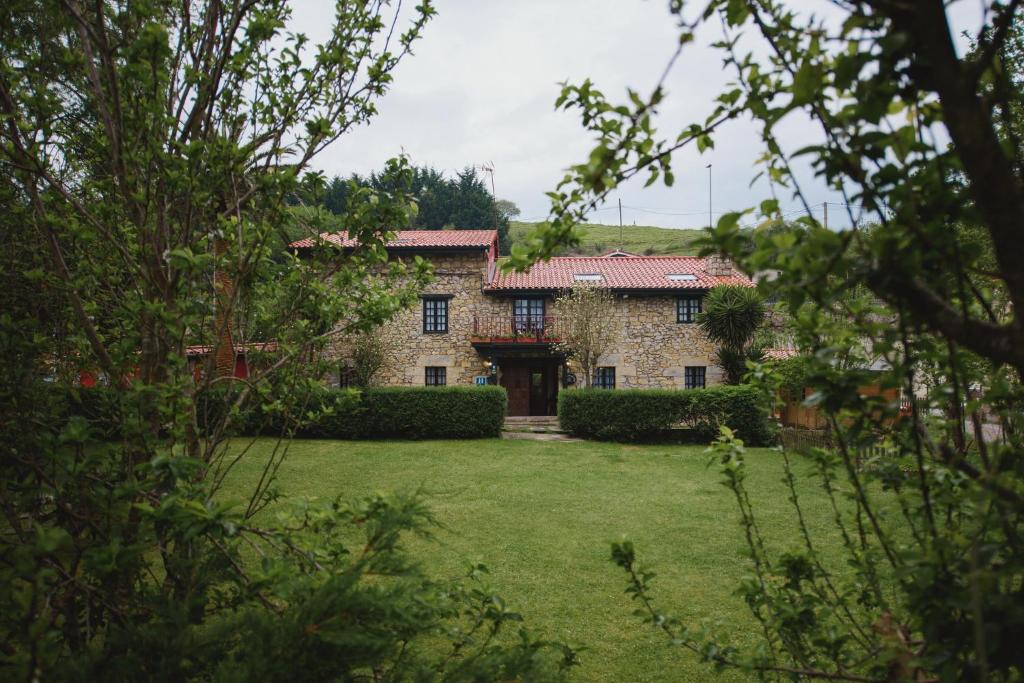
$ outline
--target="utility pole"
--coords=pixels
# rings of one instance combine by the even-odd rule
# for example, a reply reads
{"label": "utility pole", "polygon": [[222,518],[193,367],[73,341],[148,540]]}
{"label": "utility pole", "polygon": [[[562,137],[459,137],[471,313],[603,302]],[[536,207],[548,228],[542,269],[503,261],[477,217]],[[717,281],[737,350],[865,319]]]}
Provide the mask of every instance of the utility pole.
{"label": "utility pole", "polygon": [[708,181],[709,203],[708,209],[709,213],[709,229],[713,228],[712,207],[712,164],[709,163],[706,167],[708,171]]}
{"label": "utility pole", "polygon": [[828,227],[828,202],[823,202],[823,210],[824,208],[823,214],[824,218],[823,219],[824,227],[827,231]]}
{"label": "utility pole", "polygon": [[619,250],[621,251],[623,247],[623,225],[622,206],[621,197],[619,197],[618,200],[619,222],[620,226],[620,237]]}
{"label": "utility pole", "polygon": [[492,188],[492,210],[495,230],[499,230],[499,220],[497,206],[497,200],[494,179],[494,166],[492,161],[487,164],[481,164],[480,169],[485,173],[489,174]]}

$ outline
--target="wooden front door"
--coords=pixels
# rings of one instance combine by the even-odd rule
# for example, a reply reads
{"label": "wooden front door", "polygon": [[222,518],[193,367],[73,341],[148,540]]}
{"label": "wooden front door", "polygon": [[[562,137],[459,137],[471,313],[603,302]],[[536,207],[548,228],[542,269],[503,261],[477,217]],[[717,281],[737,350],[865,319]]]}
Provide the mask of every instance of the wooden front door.
{"label": "wooden front door", "polygon": [[557,391],[557,362],[547,359],[526,359],[500,362],[501,376],[500,385],[506,388],[508,396],[508,415],[521,416],[533,415],[542,416],[555,414]]}
{"label": "wooden front door", "polygon": [[522,416],[529,415],[530,399],[530,384],[529,369],[527,365],[518,362],[516,363],[502,363],[500,367],[501,372],[500,383],[506,390],[508,398],[508,414],[514,416]]}

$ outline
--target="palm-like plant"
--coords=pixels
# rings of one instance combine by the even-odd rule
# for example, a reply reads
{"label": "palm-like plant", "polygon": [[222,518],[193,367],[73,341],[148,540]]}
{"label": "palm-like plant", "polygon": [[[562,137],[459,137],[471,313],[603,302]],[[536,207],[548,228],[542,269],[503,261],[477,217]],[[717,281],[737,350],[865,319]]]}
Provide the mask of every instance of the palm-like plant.
{"label": "palm-like plant", "polygon": [[720,286],[711,289],[705,298],[703,311],[698,318],[698,324],[711,341],[719,344],[715,359],[725,372],[727,383],[738,384],[744,372],[747,360],[757,360],[763,357],[763,349],[752,343],[755,333],[765,318],[764,302],[754,288],[735,286]]}

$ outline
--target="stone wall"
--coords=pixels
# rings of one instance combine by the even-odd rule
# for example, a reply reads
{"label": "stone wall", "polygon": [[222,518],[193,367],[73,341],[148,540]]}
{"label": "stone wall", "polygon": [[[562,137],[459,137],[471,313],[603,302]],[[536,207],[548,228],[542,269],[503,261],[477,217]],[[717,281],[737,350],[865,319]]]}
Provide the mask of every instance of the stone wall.
{"label": "stone wall", "polygon": [[[485,358],[471,346],[474,316],[512,316],[512,298],[485,295],[487,261],[485,251],[461,254],[425,255],[435,266],[435,278],[422,295],[450,295],[448,333],[423,333],[422,302],[404,311],[382,327],[382,336],[390,349],[389,359],[375,377],[375,382],[384,385],[422,386],[425,382],[425,367],[445,366],[448,385],[473,383],[474,377],[488,374]],[[721,383],[723,376],[722,370],[713,364],[714,348],[695,324],[676,323],[676,297],[672,295],[647,296],[617,295],[615,308],[610,312],[616,332],[616,341],[611,350],[602,357],[600,365],[616,367],[616,386],[620,388],[683,388],[685,366],[705,366],[707,385]],[[350,345],[341,339],[330,351],[341,367],[351,356]],[[551,297],[546,299],[546,314],[558,315]],[[579,369],[570,362],[570,369],[579,376]]]}
{"label": "stone wall", "polygon": [[[684,367],[701,366],[706,368],[706,385],[722,383],[724,376],[722,370],[714,364],[715,346],[706,337],[695,323],[676,323],[676,297],[672,295],[631,296],[616,296],[616,304],[611,313],[616,340],[611,349],[600,358],[599,365],[616,367],[616,388],[684,388]],[[579,368],[570,362],[570,368],[579,375]]]}
{"label": "stone wall", "polygon": [[[446,384],[472,384],[475,376],[487,374],[485,360],[470,344],[474,316],[505,312],[507,304],[483,295],[487,269],[486,251],[425,256],[434,266],[434,279],[423,291],[423,296],[436,295],[449,296],[447,333],[423,333],[423,307],[420,301],[382,326],[382,336],[391,351],[389,360],[374,378],[377,384],[399,386],[422,386],[425,382],[425,368],[431,366],[446,367]],[[351,357],[350,347],[344,340],[334,346],[332,354],[341,364]]]}

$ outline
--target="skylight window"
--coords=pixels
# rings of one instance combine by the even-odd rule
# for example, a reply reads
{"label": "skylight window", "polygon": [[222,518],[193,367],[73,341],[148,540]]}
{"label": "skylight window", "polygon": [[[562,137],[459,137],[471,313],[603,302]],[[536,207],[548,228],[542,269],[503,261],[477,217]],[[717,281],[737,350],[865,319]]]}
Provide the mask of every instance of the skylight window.
{"label": "skylight window", "polygon": [[667,280],[679,282],[688,281],[693,281],[697,280],[697,276],[692,274],[666,274]]}
{"label": "skylight window", "polygon": [[574,274],[574,280],[582,282],[598,282],[602,281],[603,277],[601,274]]}

